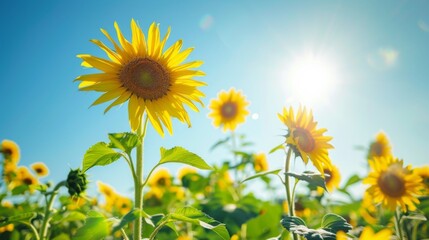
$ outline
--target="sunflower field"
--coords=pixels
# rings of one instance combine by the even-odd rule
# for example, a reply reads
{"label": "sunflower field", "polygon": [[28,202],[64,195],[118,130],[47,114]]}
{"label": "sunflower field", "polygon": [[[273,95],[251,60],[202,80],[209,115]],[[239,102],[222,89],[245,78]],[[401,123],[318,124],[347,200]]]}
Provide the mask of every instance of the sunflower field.
{"label": "sunflower field", "polygon": [[[203,60],[189,60],[194,48],[185,48],[181,39],[168,44],[170,28],[164,33],[155,21],[148,29],[142,29],[135,19],[130,19],[129,38],[114,21],[115,34],[101,28],[103,39],[91,39],[92,43],[102,51],[104,55],[77,54],[84,69],[73,81],[78,90],[96,92],[98,97],[91,106],[103,104],[106,112],[121,105],[126,106],[130,131],[105,133],[105,137],[87,148],[80,165],[71,167],[68,175],[58,182],[50,181],[50,167],[45,162],[36,162],[29,165],[22,164],[20,144],[13,139],[0,139],[0,167],[1,171],[0,194],[0,239],[68,240],[129,239],[166,239],[279,240],[321,240],[374,239],[418,240],[429,239],[429,165],[411,166],[407,161],[394,155],[390,140],[384,131],[376,132],[361,149],[362,162],[367,170],[345,178],[341,176],[342,170],[330,159],[330,153],[335,150],[328,129],[318,125],[317,116],[307,105],[286,105],[271,115],[277,118],[280,141],[264,153],[252,147],[256,141],[240,131],[238,127],[245,124],[251,113],[248,108],[250,104],[245,92],[234,87],[226,86],[205,106],[202,100],[205,96],[204,87],[208,85],[204,80],[205,73],[201,68]],[[208,108],[211,123],[224,137],[205,147],[214,155],[221,151],[227,152],[227,158],[211,164],[197,153],[181,146],[161,147],[158,160],[153,168],[146,169],[145,149],[151,147],[151,138],[146,134],[149,128],[161,136],[173,134],[175,125],[180,122],[191,128],[191,112],[198,112]],[[109,167],[113,162],[128,166],[128,172],[120,173],[121,177],[132,179],[134,196],[124,195],[124,191],[92,177],[90,172]],[[273,168],[269,163],[274,154],[281,155],[282,168]],[[175,174],[169,166],[174,163],[183,165]],[[90,182],[96,183],[97,189],[90,189]],[[330,197],[334,192],[340,197]]]}

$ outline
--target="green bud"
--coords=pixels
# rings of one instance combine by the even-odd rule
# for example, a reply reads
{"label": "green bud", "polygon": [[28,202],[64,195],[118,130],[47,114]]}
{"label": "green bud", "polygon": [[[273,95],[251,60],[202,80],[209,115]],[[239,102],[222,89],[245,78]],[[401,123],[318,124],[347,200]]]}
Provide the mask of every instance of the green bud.
{"label": "green bud", "polygon": [[88,182],[86,178],[86,174],[79,169],[75,169],[77,170],[70,170],[69,174],[68,174],[66,186],[71,197],[72,196],[78,196],[83,192],[86,190]]}

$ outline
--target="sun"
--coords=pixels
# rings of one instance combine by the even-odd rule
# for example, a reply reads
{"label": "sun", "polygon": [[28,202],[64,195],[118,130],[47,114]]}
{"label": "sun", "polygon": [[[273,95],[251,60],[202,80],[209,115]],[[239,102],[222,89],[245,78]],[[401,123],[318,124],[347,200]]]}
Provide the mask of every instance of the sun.
{"label": "sun", "polygon": [[337,66],[330,56],[308,52],[295,56],[287,69],[286,77],[288,82],[287,86],[287,90],[290,95],[288,101],[301,103],[310,106],[317,104],[325,104],[329,103],[330,97],[335,89],[338,78],[338,71]]}

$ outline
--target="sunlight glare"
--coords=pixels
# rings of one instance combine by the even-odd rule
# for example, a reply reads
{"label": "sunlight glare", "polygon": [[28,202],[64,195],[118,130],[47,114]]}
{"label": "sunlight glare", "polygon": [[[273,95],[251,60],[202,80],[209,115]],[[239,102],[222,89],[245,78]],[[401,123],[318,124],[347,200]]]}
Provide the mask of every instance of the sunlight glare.
{"label": "sunlight glare", "polygon": [[337,70],[335,64],[328,57],[324,56],[307,53],[297,57],[293,61],[287,73],[287,78],[290,85],[289,93],[291,94],[290,102],[297,102],[308,105],[312,105],[321,103],[325,104],[329,103],[329,97],[332,93],[335,87],[337,80]]}

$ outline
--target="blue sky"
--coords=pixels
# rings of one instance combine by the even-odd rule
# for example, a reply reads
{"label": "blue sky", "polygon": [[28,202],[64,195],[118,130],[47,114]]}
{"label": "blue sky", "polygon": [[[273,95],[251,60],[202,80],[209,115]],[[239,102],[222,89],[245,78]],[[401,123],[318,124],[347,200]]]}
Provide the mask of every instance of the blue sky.
{"label": "blue sky", "polygon": [[[429,159],[429,96],[429,1],[172,1],[105,1],[101,4],[95,1],[1,1],[0,19],[3,24],[0,45],[2,56],[0,87],[1,114],[0,121],[0,139],[12,139],[20,145],[22,156],[20,164],[27,165],[39,161],[47,163],[52,172],[48,178],[56,182],[65,178],[70,168],[78,167],[86,150],[94,143],[107,140],[107,133],[129,131],[126,105],[103,114],[105,106],[88,107],[98,97],[97,93],[79,92],[73,79],[90,71],[81,67],[77,54],[84,53],[105,57],[104,53],[91,43],[90,39],[106,40],[98,29],[103,28],[114,34],[113,22],[117,21],[129,38],[129,22],[133,17],[145,31],[153,21],[160,23],[163,34],[170,25],[172,29],[168,45],[182,38],[186,47],[196,47],[189,60],[202,60],[206,63],[200,68],[208,74],[201,79],[209,84],[204,88],[206,105],[220,90],[232,87],[242,90],[251,103],[249,109],[258,119],[248,118],[246,123],[238,128],[238,133],[243,133],[256,144],[252,150],[267,152],[282,141],[285,129],[276,116],[283,106],[298,106],[302,102],[312,109],[320,127],[327,128],[335,149],[330,152],[331,157],[344,176],[365,171],[365,153],[355,149],[357,145],[367,146],[378,131],[384,130],[392,142],[394,155],[415,166],[427,164]],[[210,163],[215,164],[228,157],[224,151],[209,152],[209,146],[226,135],[214,127],[207,117],[208,109],[202,109],[200,113],[191,113],[192,129],[175,120],[173,136],[159,137],[152,128],[148,133],[145,153],[146,171],[157,162],[160,147],[183,146],[200,155]],[[99,180],[109,183],[125,194],[131,193],[132,181],[125,161],[119,161],[109,166],[90,169],[89,174],[93,182]],[[330,69],[327,83],[316,77],[304,87],[291,76],[296,65],[307,56]],[[269,157],[271,168],[280,167],[283,161],[282,154],[274,154]],[[174,173],[179,165],[171,165],[168,168]]]}

